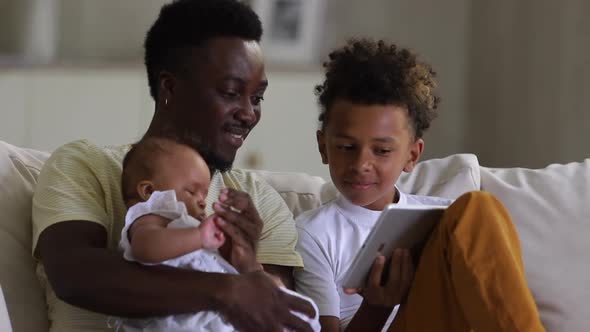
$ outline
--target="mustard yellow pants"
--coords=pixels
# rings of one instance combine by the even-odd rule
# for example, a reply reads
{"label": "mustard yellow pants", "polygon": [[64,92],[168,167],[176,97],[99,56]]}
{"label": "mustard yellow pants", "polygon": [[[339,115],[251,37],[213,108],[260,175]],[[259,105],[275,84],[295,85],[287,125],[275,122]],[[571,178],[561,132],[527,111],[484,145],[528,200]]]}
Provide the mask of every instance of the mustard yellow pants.
{"label": "mustard yellow pants", "polygon": [[399,332],[444,331],[460,332],[465,331],[489,332],[508,331],[544,331],[537,308],[527,284],[525,276],[518,237],[510,217],[504,207],[491,194],[483,192],[471,192],[460,197],[446,211],[440,224],[434,231],[424,248],[406,303],[402,305],[389,331]]}

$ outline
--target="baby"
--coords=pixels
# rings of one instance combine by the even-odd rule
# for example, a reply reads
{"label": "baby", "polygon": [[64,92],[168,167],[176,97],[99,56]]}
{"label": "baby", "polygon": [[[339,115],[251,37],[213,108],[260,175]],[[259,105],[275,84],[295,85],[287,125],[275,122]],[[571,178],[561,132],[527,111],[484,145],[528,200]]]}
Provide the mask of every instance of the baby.
{"label": "baby", "polygon": [[[146,138],[133,146],[126,156],[123,163],[122,187],[124,200],[128,208],[124,227],[121,234],[120,247],[125,259],[147,265],[162,264],[175,267],[209,272],[238,274],[237,270],[221,256],[218,250],[225,242],[225,235],[214,222],[215,214],[206,218],[205,211],[207,194],[211,175],[208,165],[197,151],[188,146],[166,138]],[[145,319],[131,319],[117,318],[115,325],[129,331],[235,331],[217,312],[205,311],[192,314],[185,314]],[[319,331],[319,323],[317,315],[313,320],[300,313],[294,313],[299,317],[309,322],[315,331]],[[302,296],[282,287],[285,292],[301,297]],[[317,307],[309,300],[316,311]]]}

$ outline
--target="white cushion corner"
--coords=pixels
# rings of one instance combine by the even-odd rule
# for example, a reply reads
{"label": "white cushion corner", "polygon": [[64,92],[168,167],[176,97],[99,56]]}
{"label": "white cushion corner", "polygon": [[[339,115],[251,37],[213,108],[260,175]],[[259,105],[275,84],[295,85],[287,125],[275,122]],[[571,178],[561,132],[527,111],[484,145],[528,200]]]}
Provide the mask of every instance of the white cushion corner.
{"label": "white cushion corner", "polygon": [[47,330],[47,322],[46,307],[42,291],[35,274],[34,267],[35,263],[31,254],[31,213],[32,197],[36,182],[38,173],[49,154],[45,152],[19,148],[13,145],[0,141],[0,206],[2,213],[0,220],[0,284],[3,288],[7,309],[15,331],[40,331]]}
{"label": "white cushion corner", "polygon": [[412,172],[402,174],[397,184],[402,191],[412,194],[427,195],[455,199],[465,193],[471,191],[480,190],[481,186],[480,173],[478,159],[474,154],[454,154],[444,158],[426,160],[418,163]]}
{"label": "white cushion corner", "polygon": [[542,169],[481,167],[482,189],[495,195],[509,211],[519,235],[527,279],[536,302],[544,325],[547,331],[581,331],[587,329],[590,310],[586,303],[590,293],[587,283],[590,278],[590,265],[588,265],[588,254],[590,250],[590,189],[590,158],[580,162],[561,164],[554,164]]}

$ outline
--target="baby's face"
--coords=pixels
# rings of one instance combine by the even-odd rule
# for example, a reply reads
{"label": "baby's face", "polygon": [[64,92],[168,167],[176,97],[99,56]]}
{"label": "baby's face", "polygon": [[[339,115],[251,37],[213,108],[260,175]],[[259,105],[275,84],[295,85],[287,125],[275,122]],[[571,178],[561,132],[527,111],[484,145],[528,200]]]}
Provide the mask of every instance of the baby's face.
{"label": "baby's face", "polygon": [[210,182],[210,173],[206,163],[198,153],[187,146],[179,145],[173,145],[171,154],[167,154],[155,161],[156,165],[154,180],[154,189],[158,191],[175,190],[177,199],[185,204],[190,215],[202,221],[205,216],[206,199]]}

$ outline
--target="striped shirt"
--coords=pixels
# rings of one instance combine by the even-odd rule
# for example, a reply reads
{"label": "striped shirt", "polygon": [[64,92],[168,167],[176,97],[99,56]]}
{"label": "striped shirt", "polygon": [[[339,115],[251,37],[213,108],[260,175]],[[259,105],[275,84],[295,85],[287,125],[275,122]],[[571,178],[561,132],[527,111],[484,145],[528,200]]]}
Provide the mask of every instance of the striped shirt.
{"label": "striped shirt", "polygon": [[[37,257],[35,250],[39,236],[47,227],[57,223],[72,220],[82,220],[98,223],[106,229],[108,234],[108,249],[117,249],[125,219],[126,209],[123,199],[121,186],[122,160],[131,146],[99,147],[85,140],[80,140],[65,145],[56,150],[45,164],[39,176],[37,187],[33,199],[33,254]],[[248,192],[264,224],[257,250],[257,256],[260,263],[299,267],[303,266],[301,258],[295,250],[297,235],[292,215],[285,203],[276,191],[254,173],[242,170],[232,170],[225,173],[216,173],[212,178],[207,201],[207,214],[212,213],[212,203],[217,200],[220,190],[226,187]],[[96,331],[107,330],[106,317],[71,306],[57,299],[46,279],[43,266],[38,264],[37,273],[41,282],[45,287],[53,331]]]}

